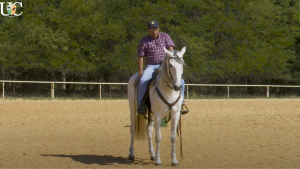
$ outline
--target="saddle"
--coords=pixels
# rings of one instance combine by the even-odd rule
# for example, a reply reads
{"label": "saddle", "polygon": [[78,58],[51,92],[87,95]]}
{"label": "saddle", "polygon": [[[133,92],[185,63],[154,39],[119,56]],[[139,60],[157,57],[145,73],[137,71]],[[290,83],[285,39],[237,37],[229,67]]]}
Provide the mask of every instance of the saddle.
{"label": "saddle", "polygon": [[[151,105],[149,95],[149,89],[155,85],[156,83],[156,78],[158,74],[158,73],[161,69],[161,67],[160,67],[156,69],[155,70],[152,75],[152,78],[151,78],[147,87],[147,89],[144,95],[142,100],[144,101],[146,107],[146,111],[147,113],[145,114],[149,114],[151,111]],[[135,89],[135,91],[137,91],[138,85],[140,81],[140,77],[138,77],[134,82],[133,84]]]}

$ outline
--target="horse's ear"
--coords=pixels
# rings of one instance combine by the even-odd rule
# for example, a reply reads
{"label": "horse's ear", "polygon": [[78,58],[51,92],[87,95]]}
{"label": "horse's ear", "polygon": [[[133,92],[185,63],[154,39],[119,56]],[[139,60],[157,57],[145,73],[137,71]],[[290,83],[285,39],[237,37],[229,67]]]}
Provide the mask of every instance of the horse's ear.
{"label": "horse's ear", "polygon": [[184,46],[181,50],[181,51],[182,57],[186,51],[186,46]]}
{"label": "horse's ear", "polygon": [[164,49],[164,50],[167,55],[168,56],[172,56],[173,55],[172,52],[171,52],[165,48]]}

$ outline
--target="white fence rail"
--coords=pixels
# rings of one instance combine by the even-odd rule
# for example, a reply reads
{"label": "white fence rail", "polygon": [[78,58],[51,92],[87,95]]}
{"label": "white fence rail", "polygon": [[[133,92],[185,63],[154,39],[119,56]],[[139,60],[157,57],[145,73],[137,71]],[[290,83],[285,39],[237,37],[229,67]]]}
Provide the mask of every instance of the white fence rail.
{"label": "white fence rail", "polygon": [[5,83],[29,83],[46,84],[50,84],[49,89],[50,87],[51,98],[54,98],[55,96],[55,87],[54,89],[55,84],[84,84],[95,85],[99,85],[99,98],[102,98],[101,89],[102,85],[126,85],[129,83],[108,83],[90,82],[59,82],[41,81],[10,81],[0,80],[0,83],[2,83],[2,97],[4,100],[5,96]]}
{"label": "white fence rail", "polygon": [[[2,83],[2,97],[4,100],[5,96],[5,83],[29,83],[46,84],[50,84],[49,89],[50,87],[51,98],[55,98],[55,87],[54,89],[55,84],[82,84],[95,85],[99,85],[99,98],[102,98],[101,89],[102,85],[128,85],[128,83],[110,83],[90,82],[62,82],[42,81],[16,81],[0,80],[0,83]],[[290,85],[239,85],[221,84],[185,84],[186,88],[186,98],[189,98],[189,86],[198,86],[221,87],[227,87],[227,96],[229,99],[230,95],[230,87],[265,87],[266,89],[266,97],[268,97],[270,96],[269,89],[270,87],[285,88],[300,88],[300,86]]]}
{"label": "white fence rail", "polygon": [[265,87],[266,89],[266,97],[270,97],[270,93],[269,90],[271,87],[284,88],[300,88],[300,86],[290,85],[238,85],[222,84],[185,84],[187,89],[186,88],[187,97],[188,99],[188,86],[202,86],[219,87],[227,87],[227,96],[229,99],[230,95],[230,87]]}

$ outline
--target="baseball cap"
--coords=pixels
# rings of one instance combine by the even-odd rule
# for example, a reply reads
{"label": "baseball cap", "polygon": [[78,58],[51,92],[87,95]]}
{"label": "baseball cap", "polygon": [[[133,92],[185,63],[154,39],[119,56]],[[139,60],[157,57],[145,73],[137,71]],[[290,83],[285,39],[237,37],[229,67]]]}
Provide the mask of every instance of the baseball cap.
{"label": "baseball cap", "polygon": [[153,20],[154,21],[149,21],[148,24],[148,29],[152,28],[153,27],[157,27],[158,29],[159,26],[157,22]]}

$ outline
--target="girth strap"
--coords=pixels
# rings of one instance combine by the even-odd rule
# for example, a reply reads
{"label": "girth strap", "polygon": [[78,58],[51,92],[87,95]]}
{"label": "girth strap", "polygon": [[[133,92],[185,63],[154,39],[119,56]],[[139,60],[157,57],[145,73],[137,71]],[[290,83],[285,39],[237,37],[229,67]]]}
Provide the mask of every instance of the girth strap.
{"label": "girth strap", "polygon": [[171,103],[168,103],[162,95],[158,88],[156,86],[156,91],[158,94],[158,95],[165,104],[168,105],[169,109],[170,112],[172,108],[180,99],[181,97],[181,89],[179,95],[175,102]]}

